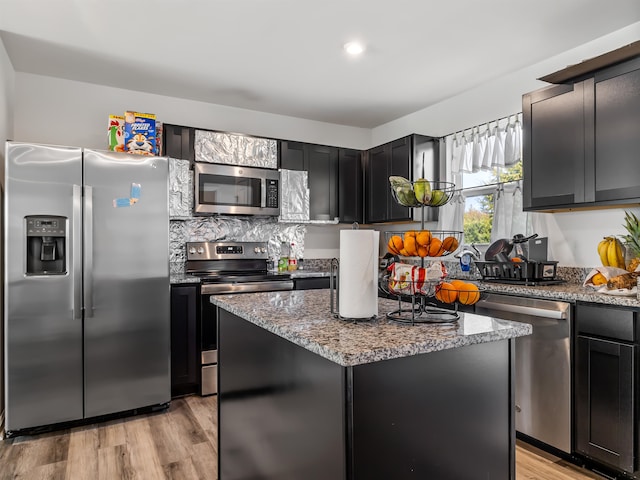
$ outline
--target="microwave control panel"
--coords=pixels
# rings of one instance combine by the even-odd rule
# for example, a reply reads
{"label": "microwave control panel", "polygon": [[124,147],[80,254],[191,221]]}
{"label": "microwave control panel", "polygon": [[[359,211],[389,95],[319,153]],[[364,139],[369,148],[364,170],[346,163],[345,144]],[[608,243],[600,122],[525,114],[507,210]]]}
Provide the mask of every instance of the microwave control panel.
{"label": "microwave control panel", "polygon": [[279,204],[279,195],[278,180],[272,179],[266,179],[266,208],[278,208]]}

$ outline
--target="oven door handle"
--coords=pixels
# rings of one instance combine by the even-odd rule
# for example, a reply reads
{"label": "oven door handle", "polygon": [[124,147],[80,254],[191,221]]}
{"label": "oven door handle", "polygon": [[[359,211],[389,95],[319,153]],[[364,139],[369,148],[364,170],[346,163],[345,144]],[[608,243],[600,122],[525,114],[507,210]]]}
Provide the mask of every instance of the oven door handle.
{"label": "oven door handle", "polygon": [[259,292],[282,291],[293,290],[293,280],[284,280],[282,281],[256,282],[224,283],[219,283],[201,284],[201,295],[220,294],[245,293]]}

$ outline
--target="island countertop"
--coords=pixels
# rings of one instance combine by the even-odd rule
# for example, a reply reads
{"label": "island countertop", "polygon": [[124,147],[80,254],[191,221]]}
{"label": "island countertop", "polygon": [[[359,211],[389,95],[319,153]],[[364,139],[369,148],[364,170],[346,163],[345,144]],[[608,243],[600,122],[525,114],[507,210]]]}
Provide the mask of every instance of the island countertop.
{"label": "island countertop", "polygon": [[325,358],[346,367],[443,350],[513,338],[532,334],[532,325],[461,312],[459,321],[451,324],[402,324],[387,319],[385,314],[398,308],[398,301],[379,298],[378,315],[376,319],[355,322],[336,318],[330,313],[330,295],[328,290],[306,290],[302,291],[270,292],[211,296],[211,302],[242,318]]}

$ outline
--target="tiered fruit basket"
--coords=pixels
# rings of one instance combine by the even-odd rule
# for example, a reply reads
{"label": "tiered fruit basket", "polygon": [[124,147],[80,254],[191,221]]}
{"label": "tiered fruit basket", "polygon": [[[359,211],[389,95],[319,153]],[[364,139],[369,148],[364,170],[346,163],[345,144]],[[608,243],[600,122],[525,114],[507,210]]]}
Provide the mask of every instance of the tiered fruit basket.
{"label": "tiered fruit basket", "polygon": [[[388,319],[403,323],[455,323],[459,318],[458,305],[472,305],[480,299],[481,291],[474,283],[458,280],[448,280],[446,268],[440,257],[453,254],[459,248],[463,232],[428,230],[424,229],[424,208],[442,206],[450,201],[456,186],[451,183],[420,180],[413,183],[399,177],[389,177],[394,198],[402,205],[414,208],[421,208],[421,229],[402,232],[385,232],[385,239],[389,253],[393,255],[395,260],[388,267],[380,279],[380,289],[391,297],[397,297],[399,309],[386,314]],[[452,304],[453,310],[436,306],[434,299],[442,303]],[[411,308],[403,307],[402,299],[411,298]]]}

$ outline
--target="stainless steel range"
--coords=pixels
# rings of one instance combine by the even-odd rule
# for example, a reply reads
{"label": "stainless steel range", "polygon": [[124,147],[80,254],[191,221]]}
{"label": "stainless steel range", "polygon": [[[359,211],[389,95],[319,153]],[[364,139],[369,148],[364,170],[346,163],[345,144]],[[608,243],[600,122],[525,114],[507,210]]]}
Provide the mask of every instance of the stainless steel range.
{"label": "stainless steel range", "polygon": [[210,295],[292,290],[294,285],[289,273],[276,273],[268,271],[268,247],[266,242],[188,242],[186,246],[187,257],[186,273],[201,277],[201,325],[200,336],[202,376],[201,381],[201,395],[217,394],[217,309],[210,301]]}

